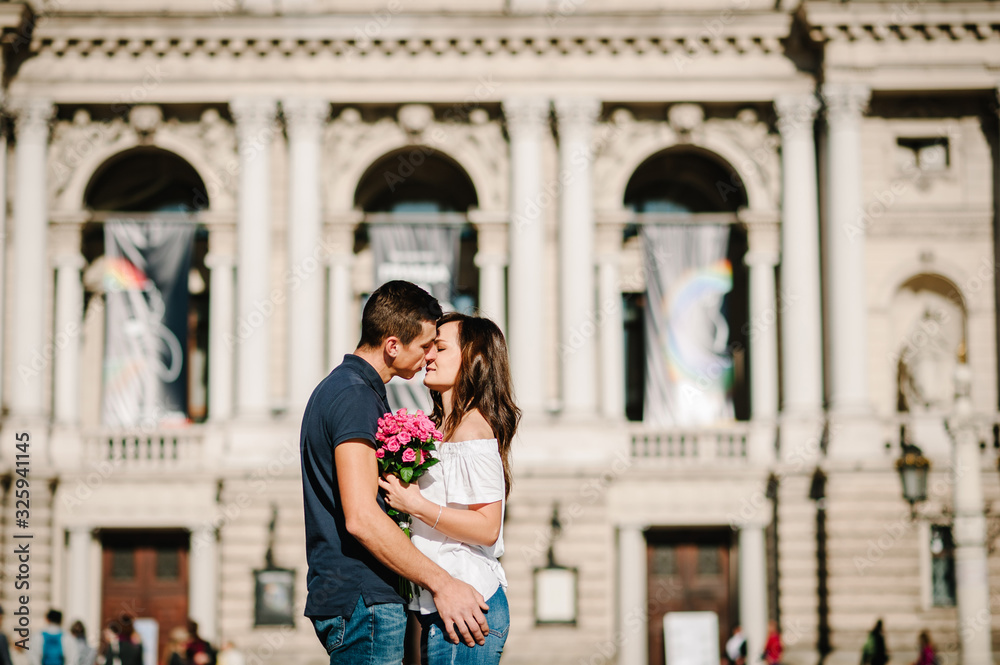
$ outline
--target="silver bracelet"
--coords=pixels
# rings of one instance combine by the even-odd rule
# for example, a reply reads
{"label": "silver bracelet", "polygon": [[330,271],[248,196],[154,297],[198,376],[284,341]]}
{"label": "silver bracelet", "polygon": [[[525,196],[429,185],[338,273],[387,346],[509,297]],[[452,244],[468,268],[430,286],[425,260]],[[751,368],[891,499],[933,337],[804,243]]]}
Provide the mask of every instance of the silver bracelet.
{"label": "silver bracelet", "polygon": [[432,529],[435,529],[437,525],[440,520],[441,515],[443,511],[443,505],[439,505],[439,512],[436,520],[433,526],[432,525]]}

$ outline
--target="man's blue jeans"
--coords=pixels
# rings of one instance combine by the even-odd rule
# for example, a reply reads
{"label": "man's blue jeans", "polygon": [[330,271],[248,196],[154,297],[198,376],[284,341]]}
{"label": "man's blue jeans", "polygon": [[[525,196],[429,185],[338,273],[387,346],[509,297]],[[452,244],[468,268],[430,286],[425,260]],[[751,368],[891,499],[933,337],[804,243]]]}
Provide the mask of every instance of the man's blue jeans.
{"label": "man's blue jeans", "polygon": [[330,656],[330,664],[345,663],[363,665],[399,665],[403,660],[406,622],[406,615],[402,604],[375,604],[368,608],[364,603],[360,596],[350,618],[340,617],[312,618],[316,634]]}
{"label": "man's blue jeans", "polygon": [[470,648],[463,643],[455,645],[449,641],[439,614],[419,615],[422,628],[421,637],[421,662],[425,665],[495,665],[499,663],[509,629],[510,619],[508,603],[503,588],[499,588],[486,602],[489,607],[486,617],[489,625],[489,633],[484,644]]}

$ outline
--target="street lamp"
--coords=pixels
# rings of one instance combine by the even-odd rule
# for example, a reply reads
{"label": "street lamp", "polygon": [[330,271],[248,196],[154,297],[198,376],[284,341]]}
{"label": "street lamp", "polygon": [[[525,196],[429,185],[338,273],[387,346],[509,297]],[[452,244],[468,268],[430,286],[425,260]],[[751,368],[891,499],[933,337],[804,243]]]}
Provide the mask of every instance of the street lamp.
{"label": "street lamp", "polygon": [[919,447],[903,440],[901,443],[902,447],[902,454],[896,461],[895,465],[901,480],[904,499],[909,502],[911,510],[911,517],[916,517],[915,503],[927,500],[927,484],[930,467],[930,462],[922,453]]}

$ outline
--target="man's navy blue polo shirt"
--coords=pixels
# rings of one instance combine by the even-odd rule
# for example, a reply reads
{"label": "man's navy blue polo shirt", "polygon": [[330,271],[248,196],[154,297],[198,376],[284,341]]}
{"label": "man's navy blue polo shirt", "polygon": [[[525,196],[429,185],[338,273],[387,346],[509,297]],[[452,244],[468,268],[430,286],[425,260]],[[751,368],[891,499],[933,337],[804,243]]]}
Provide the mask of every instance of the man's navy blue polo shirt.
{"label": "man's navy blue polo shirt", "polygon": [[[345,440],[364,439],[374,444],[378,418],[390,410],[383,381],[371,364],[356,355],[350,354],[315,389],[306,407],[300,437],[304,499],[306,546],[308,566],[305,617],[350,616],[361,595],[367,606],[378,603],[404,603],[397,592],[398,576],[383,565],[347,531],[341,503],[333,449]],[[379,493],[378,504],[385,510],[383,498]]]}

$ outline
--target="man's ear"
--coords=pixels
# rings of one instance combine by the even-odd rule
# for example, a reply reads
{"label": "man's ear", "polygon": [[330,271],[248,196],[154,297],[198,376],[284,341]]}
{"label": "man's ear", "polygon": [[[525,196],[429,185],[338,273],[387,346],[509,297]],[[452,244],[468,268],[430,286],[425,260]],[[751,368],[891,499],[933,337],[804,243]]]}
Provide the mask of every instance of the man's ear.
{"label": "man's ear", "polygon": [[389,336],[384,343],[384,350],[387,355],[392,358],[396,358],[399,352],[400,343],[398,338],[394,336]]}

